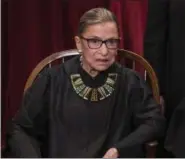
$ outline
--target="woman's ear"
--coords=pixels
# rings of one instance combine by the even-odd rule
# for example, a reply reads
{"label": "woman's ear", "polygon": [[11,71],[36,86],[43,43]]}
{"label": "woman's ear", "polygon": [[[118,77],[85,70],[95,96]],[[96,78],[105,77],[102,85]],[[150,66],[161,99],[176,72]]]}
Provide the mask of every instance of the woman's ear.
{"label": "woman's ear", "polygon": [[77,50],[80,52],[82,51],[82,47],[81,38],[80,40],[79,36],[76,36],[74,37],[75,41]]}

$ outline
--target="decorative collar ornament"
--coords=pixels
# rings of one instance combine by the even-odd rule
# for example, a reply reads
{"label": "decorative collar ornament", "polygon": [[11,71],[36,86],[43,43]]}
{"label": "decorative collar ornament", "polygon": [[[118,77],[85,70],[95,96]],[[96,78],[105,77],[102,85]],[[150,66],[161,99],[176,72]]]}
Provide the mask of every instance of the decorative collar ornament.
{"label": "decorative collar ornament", "polygon": [[102,86],[95,88],[90,87],[85,85],[82,79],[80,74],[75,74],[71,75],[71,80],[73,88],[78,95],[84,99],[87,100],[95,102],[100,101],[108,97],[112,94],[115,89],[115,85],[117,78],[117,73],[109,73],[105,83]]}

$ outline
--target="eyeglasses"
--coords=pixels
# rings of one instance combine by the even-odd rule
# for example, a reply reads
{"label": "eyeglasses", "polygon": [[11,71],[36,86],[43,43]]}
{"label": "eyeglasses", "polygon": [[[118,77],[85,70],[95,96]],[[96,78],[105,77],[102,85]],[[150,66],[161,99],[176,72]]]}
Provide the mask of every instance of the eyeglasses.
{"label": "eyeglasses", "polygon": [[101,47],[104,42],[106,46],[108,49],[117,49],[119,45],[120,39],[112,39],[102,40],[95,38],[86,38],[82,36],[79,37],[87,41],[88,47],[91,49],[97,49]]}

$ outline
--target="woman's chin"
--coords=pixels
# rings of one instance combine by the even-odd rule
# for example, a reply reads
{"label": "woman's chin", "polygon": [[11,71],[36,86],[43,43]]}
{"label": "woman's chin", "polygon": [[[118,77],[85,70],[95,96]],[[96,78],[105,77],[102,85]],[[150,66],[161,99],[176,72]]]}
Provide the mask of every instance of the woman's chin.
{"label": "woman's chin", "polygon": [[94,67],[95,69],[96,70],[100,72],[103,71],[107,70],[110,66],[108,65],[98,65]]}
{"label": "woman's chin", "polygon": [[93,67],[95,70],[100,72],[103,71],[107,70],[114,62],[115,61],[111,61],[107,62],[98,62],[94,63]]}

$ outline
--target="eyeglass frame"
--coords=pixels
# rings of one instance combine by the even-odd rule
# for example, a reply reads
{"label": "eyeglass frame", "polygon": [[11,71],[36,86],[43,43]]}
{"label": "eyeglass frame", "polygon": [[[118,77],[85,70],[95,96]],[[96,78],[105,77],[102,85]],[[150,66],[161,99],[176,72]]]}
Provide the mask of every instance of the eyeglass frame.
{"label": "eyeglass frame", "polygon": [[[116,38],[118,39],[113,38],[111,39],[103,40],[96,38],[98,39],[94,38],[86,38],[81,35],[79,37],[84,40],[86,40],[89,48],[92,49],[97,49],[101,48],[101,47],[103,44],[104,43],[108,49],[119,49],[117,48],[119,47],[114,48],[109,48],[107,45],[107,41],[112,40],[117,40],[118,42],[118,46],[120,46],[119,45],[121,38]],[[89,46],[89,41],[91,40],[99,40],[101,43],[99,47],[95,48],[93,48]]]}

